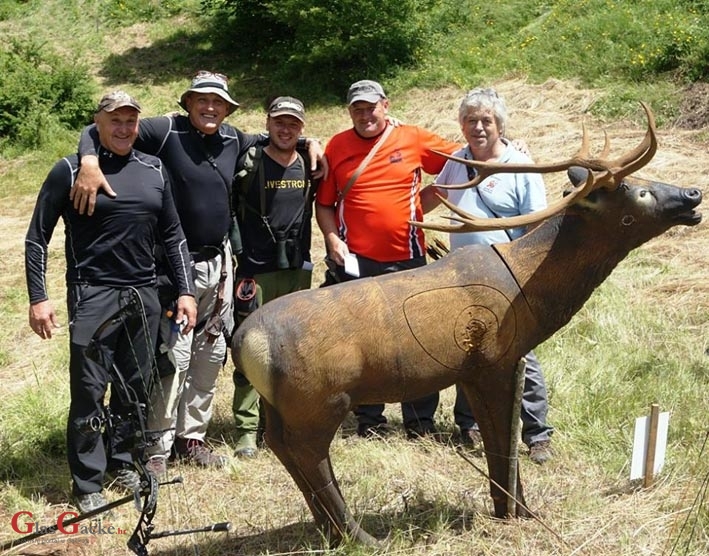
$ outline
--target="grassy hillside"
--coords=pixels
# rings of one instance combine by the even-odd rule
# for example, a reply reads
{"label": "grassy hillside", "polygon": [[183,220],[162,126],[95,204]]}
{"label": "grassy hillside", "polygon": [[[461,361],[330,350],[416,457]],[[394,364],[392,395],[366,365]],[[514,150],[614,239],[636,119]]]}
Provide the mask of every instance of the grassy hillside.
{"label": "grassy hillside", "polygon": [[[203,554],[425,554],[433,556],[482,555],[705,555],[709,549],[709,519],[704,498],[708,473],[706,408],[709,403],[709,290],[706,279],[709,258],[707,225],[675,229],[635,251],[623,262],[568,325],[538,349],[550,392],[550,421],[555,427],[555,459],[540,468],[522,456],[520,463],[528,503],[540,520],[504,521],[493,519],[483,459],[462,459],[452,443],[408,442],[402,433],[379,443],[353,437],[353,422],[347,421],[332,446],[333,463],[349,507],[368,531],[391,542],[379,551],[348,545],[330,550],[323,544],[299,491],[274,456],[266,449],[253,461],[232,460],[226,471],[203,471],[187,466],[174,467],[185,484],[162,488],[156,523],[158,530],[195,527],[214,521],[232,521],[229,535],[191,535],[153,541],[150,554],[193,554],[195,544]],[[580,144],[581,121],[587,121],[595,149],[600,151],[606,131],[615,155],[635,147],[645,130],[637,99],[647,99],[663,118],[659,131],[660,150],[640,176],[709,191],[705,172],[709,164],[705,128],[687,129],[671,125],[681,108],[682,82],[675,79],[625,82],[621,72],[594,75],[602,54],[580,58],[564,50],[563,15],[580,14],[577,37],[588,37],[569,46],[576,53],[603,33],[590,24],[615,9],[629,10],[637,4],[652,17],[665,3],[602,3],[547,2],[531,24],[526,14],[543,3],[499,2],[496,7],[475,3],[471,11],[439,20],[448,37],[424,56],[418,71],[400,72],[386,79],[396,117],[460,140],[455,111],[465,88],[490,83],[506,98],[510,113],[510,136],[525,138],[538,162],[566,159]],[[63,442],[68,403],[68,333],[64,303],[62,230],[57,229],[50,254],[49,290],[64,326],[52,341],[42,341],[29,330],[23,264],[24,236],[39,186],[55,159],[75,149],[76,133],[68,132],[51,141],[46,150],[9,157],[0,154],[0,262],[0,300],[4,325],[0,331],[0,506],[0,544],[19,535],[8,525],[14,513],[29,510],[40,525],[50,525],[68,506],[70,488]],[[0,2],[0,30],[4,37],[36,37],[71,61],[87,64],[96,92],[123,87],[143,101],[148,115],[173,111],[190,73],[197,68],[223,69],[232,77],[232,90],[243,106],[229,120],[248,133],[263,129],[261,101],[271,86],[225,53],[212,54],[213,39],[199,15],[199,3],[66,1]],[[650,489],[628,479],[634,420],[656,402],[671,415],[665,468]],[[126,535],[85,535],[78,541],[26,545],[22,554],[125,554]],[[218,453],[232,454],[231,366],[228,362],[220,380],[217,410],[209,432]],[[509,52],[522,30],[529,34],[552,23],[557,42],[550,43],[556,55],[544,74],[529,56]],[[307,100],[307,133],[325,139],[350,124],[341,104],[315,100]],[[447,389],[437,416],[439,429],[453,435],[452,392]],[[132,531],[137,514],[130,504],[115,510],[111,523]],[[159,18],[135,19],[119,11],[121,5],[165,10]],[[548,199],[558,198],[565,185],[564,176],[548,176]],[[315,247],[317,286],[324,254],[319,239]],[[397,405],[386,408],[392,424],[401,425]],[[500,43],[495,43],[494,25],[482,31],[483,22],[498,24]],[[623,48],[620,40],[606,38],[606,47]],[[595,106],[623,107],[593,113]]]}

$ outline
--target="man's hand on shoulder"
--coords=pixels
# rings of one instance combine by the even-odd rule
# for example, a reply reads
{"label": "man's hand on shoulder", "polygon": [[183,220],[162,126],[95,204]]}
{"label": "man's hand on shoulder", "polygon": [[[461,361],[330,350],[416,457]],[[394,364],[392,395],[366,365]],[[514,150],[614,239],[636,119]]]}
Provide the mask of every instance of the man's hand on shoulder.
{"label": "man's hand on shoulder", "polygon": [[521,139],[515,139],[511,141],[513,147],[525,155],[531,158],[531,153],[527,144],[525,140]]}
{"label": "man's hand on shoulder", "polygon": [[329,168],[327,159],[324,153],[321,142],[318,139],[312,138],[307,139],[308,157],[311,162],[311,175],[317,179],[323,179],[327,178]]}
{"label": "man's hand on shoulder", "polygon": [[403,123],[403,122],[397,118],[394,117],[390,115],[387,115],[386,118],[389,124],[393,126],[394,127],[398,127],[404,124]]}
{"label": "man's hand on shoulder", "polygon": [[90,216],[93,214],[95,206],[97,193],[99,189],[103,189],[107,196],[115,199],[116,195],[100,169],[98,163],[98,158],[94,155],[84,155],[81,160],[81,165],[75,182],[70,191],[70,199],[73,203],[74,208],[81,214],[85,213]]}

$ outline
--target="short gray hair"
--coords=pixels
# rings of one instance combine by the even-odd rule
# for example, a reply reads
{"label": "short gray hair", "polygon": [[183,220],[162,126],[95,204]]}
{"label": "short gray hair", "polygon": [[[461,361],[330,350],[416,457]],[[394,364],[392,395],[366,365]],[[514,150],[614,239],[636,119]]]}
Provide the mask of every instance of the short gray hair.
{"label": "short gray hair", "polygon": [[493,88],[476,88],[468,91],[461,102],[458,115],[459,123],[462,125],[469,112],[473,110],[482,110],[491,111],[494,117],[502,135],[504,135],[507,119],[507,109],[504,101]]}

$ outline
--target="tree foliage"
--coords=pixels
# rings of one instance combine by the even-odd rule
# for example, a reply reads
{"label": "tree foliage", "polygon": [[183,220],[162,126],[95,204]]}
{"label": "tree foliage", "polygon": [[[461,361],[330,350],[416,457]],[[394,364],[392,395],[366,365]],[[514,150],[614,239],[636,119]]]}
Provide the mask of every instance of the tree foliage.
{"label": "tree foliage", "polygon": [[30,42],[12,41],[0,48],[0,128],[1,146],[8,143],[21,149],[41,148],[50,140],[53,133],[61,129],[77,129],[89,122],[95,102],[95,94],[93,82],[86,67],[76,64],[75,60],[66,61],[48,49],[46,45]]}
{"label": "tree foliage", "polygon": [[343,0],[336,2],[316,0],[306,3],[296,0],[205,0],[204,4],[207,9],[222,14],[225,33],[232,37],[231,44],[239,55],[249,57],[262,72],[267,71],[271,81],[292,80],[306,76],[309,83],[327,91],[343,93],[352,81],[364,78],[381,78],[413,63],[424,42],[424,24],[421,14],[427,12],[428,0]]}

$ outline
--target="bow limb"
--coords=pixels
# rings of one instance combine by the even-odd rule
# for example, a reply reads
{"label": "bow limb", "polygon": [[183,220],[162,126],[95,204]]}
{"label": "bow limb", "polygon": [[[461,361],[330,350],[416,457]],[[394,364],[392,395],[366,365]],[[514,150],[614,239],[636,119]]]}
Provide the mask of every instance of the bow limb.
{"label": "bow limb", "polygon": [[[153,527],[152,522],[156,513],[158,497],[158,481],[148,471],[145,465],[145,454],[152,437],[147,428],[146,404],[128,383],[120,370],[107,354],[99,341],[104,334],[120,326],[127,332],[126,336],[137,368],[142,367],[130,333],[128,322],[138,318],[144,328],[144,334],[148,356],[154,359],[154,351],[142,302],[138,293],[132,288],[128,288],[122,292],[119,310],[104,321],[96,330],[87,348],[87,356],[104,366],[113,385],[112,391],[118,396],[123,407],[128,409],[127,418],[129,422],[131,442],[130,449],[132,462],[140,480],[140,488],[129,498],[136,501],[140,514],[136,526],[127,543],[128,548],[139,556],[148,556],[147,546]],[[148,398],[149,386],[143,382],[146,400]]]}
{"label": "bow limb", "polygon": [[141,476],[141,493],[136,493],[136,497],[142,494],[143,502],[140,515],[136,526],[127,543],[127,547],[138,556],[148,556],[147,545],[151,538],[151,534],[154,528],[152,524],[157,508],[158,494],[158,489],[159,485],[157,479],[148,472],[144,465],[141,464],[142,470],[138,472]]}

